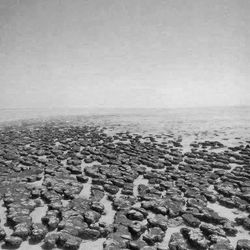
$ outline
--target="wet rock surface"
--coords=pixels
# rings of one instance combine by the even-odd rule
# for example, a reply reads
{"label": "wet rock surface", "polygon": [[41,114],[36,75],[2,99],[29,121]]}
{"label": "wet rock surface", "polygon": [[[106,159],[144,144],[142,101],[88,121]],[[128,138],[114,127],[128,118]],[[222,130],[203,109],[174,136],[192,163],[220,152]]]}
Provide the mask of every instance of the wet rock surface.
{"label": "wet rock surface", "polygon": [[144,135],[139,133],[121,132],[110,134],[108,130],[101,126],[73,125],[63,122],[45,122],[41,124],[28,123],[5,127],[0,130],[0,188],[1,208],[0,242],[2,248],[21,248],[25,242],[29,242],[29,249],[36,245],[42,248],[84,249],[84,243],[102,240],[98,249],[156,249],[161,250],[198,249],[250,249],[250,149],[249,140],[237,146],[226,146],[218,140],[190,141],[189,150],[184,151],[181,137],[176,138],[173,134]]}

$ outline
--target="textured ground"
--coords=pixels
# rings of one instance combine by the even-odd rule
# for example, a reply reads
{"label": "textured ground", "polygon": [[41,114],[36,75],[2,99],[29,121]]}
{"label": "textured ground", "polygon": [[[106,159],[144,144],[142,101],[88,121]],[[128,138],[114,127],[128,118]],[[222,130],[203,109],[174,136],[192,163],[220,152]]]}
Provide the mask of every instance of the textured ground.
{"label": "textured ground", "polygon": [[246,140],[239,146],[227,147],[220,141],[213,140],[194,141],[184,150],[182,140],[174,138],[171,134],[150,135],[136,134],[125,132],[109,134],[103,127],[89,126],[71,126],[67,123],[49,123],[6,127],[0,131],[0,219],[0,241],[2,248],[12,247],[26,249],[54,248],[77,249],[138,249],[149,250],[222,249],[250,249],[250,145]]}

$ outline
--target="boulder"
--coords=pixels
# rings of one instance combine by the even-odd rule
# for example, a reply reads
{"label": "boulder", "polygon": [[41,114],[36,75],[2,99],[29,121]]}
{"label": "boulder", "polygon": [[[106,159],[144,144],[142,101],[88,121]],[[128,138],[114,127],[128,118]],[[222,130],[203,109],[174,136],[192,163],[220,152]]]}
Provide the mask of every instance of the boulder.
{"label": "boulder", "polygon": [[211,224],[206,223],[202,223],[200,226],[200,230],[202,231],[205,236],[216,235],[217,235],[221,236],[226,237],[225,231],[219,226],[215,226]]}
{"label": "boulder", "polygon": [[199,226],[201,222],[200,220],[195,217],[191,214],[183,214],[182,217],[184,221],[188,226],[195,227],[199,227]]}
{"label": "boulder", "polygon": [[144,215],[140,212],[136,210],[133,209],[127,212],[127,217],[131,220],[135,220],[142,221],[144,219]]}
{"label": "boulder", "polygon": [[23,239],[25,239],[29,236],[31,231],[30,229],[30,225],[29,225],[26,223],[19,223],[21,224],[17,224],[14,228],[14,231],[12,235],[15,236],[17,236]]}
{"label": "boulder", "polygon": [[6,237],[4,241],[5,241],[5,245],[9,247],[16,248],[18,248],[21,244],[23,240],[22,239],[22,238],[15,236],[9,236],[7,237]]}
{"label": "boulder", "polygon": [[153,245],[157,242],[162,242],[165,235],[165,232],[163,231],[158,227],[153,227],[148,230],[148,233],[147,233],[143,235],[143,240],[149,244],[149,245]]}
{"label": "boulder", "polygon": [[0,241],[4,239],[6,237],[6,233],[4,229],[0,227]]}
{"label": "boulder", "polygon": [[39,241],[43,240],[47,233],[47,229],[46,226],[40,223],[34,223],[31,228],[31,234],[30,236],[32,241],[37,242],[41,242]]}
{"label": "boulder", "polygon": [[100,219],[101,215],[101,214],[93,210],[88,210],[88,211],[84,213],[84,216],[85,220],[88,224],[92,224],[96,222]]}
{"label": "boulder", "polygon": [[246,239],[242,240],[238,240],[237,243],[236,250],[250,250],[250,240]]}
{"label": "boulder", "polygon": [[201,250],[204,249],[204,250],[208,248],[209,242],[203,235],[200,230],[196,229],[183,228],[182,227],[181,232],[185,238],[187,238],[189,242],[191,245],[192,246]]}
{"label": "boulder", "polygon": [[170,238],[169,243],[169,250],[188,250],[192,249],[188,246],[188,244],[185,239],[181,233],[173,233]]}
{"label": "boulder", "polygon": [[43,247],[49,249],[55,248],[60,235],[57,233],[50,233],[49,235],[48,233],[44,239],[44,242]]}

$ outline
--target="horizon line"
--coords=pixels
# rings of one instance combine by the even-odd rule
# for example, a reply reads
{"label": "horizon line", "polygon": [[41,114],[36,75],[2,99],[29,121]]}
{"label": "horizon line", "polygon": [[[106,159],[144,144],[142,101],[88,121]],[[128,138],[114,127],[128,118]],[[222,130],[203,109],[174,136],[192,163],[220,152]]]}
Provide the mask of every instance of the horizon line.
{"label": "horizon line", "polygon": [[132,110],[139,109],[143,110],[162,109],[160,110],[171,109],[183,109],[208,108],[239,108],[250,107],[250,103],[249,105],[228,105],[202,106],[192,106],[168,107],[99,107],[101,106],[95,107],[82,107],[78,106],[58,107],[60,106],[52,107],[0,107],[0,110],[34,110],[49,109],[47,110],[56,109],[87,109],[92,110],[90,109],[108,110],[113,109]]}

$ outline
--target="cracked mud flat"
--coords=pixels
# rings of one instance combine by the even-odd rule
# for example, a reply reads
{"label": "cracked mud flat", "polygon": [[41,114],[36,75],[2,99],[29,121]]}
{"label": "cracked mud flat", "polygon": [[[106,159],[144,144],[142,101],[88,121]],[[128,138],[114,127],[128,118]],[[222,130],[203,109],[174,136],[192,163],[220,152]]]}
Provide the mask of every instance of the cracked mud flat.
{"label": "cracked mud flat", "polygon": [[95,126],[91,120],[85,126],[84,118],[78,119],[68,123],[62,120],[42,122],[26,122],[20,125],[11,125],[3,127],[0,131],[0,248],[39,249],[138,249],[148,250],[207,249],[250,249],[250,151],[249,138],[242,136],[238,137],[229,129],[228,135],[225,129],[197,132],[177,127],[171,131],[171,127],[160,133],[146,133],[147,128],[134,132],[141,125],[119,126],[107,122]]}

